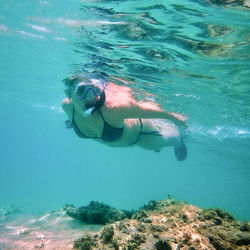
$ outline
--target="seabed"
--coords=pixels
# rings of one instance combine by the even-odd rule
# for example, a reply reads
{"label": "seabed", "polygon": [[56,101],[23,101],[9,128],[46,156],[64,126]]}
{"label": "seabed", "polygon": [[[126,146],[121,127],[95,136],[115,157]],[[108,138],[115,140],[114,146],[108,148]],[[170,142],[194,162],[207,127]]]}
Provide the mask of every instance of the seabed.
{"label": "seabed", "polygon": [[111,249],[120,250],[143,249],[156,249],[160,250],[177,249],[189,250],[202,249],[238,249],[245,250],[250,249],[250,222],[238,222],[232,215],[220,209],[215,208],[207,209],[202,209],[184,202],[177,201],[173,199],[158,201],[151,201],[138,210],[133,211],[119,210],[99,202],[90,202],[89,206],[84,206],[77,208],[72,205],[67,205],[61,210],[49,213],[37,218],[22,220],[15,218],[7,218],[11,213],[6,214],[2,213],[2,217],[0,227],[1,232],[0,237],[0,249],[80,249],[84,250],[95,249]]}

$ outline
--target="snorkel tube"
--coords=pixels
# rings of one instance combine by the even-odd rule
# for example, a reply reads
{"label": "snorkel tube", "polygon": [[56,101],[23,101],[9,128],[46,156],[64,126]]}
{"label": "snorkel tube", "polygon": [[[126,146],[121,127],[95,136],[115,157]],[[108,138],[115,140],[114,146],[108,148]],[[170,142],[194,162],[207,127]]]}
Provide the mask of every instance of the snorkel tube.
{"label": "snorkel tube", "polygon": [[89,117],[93,112],[100,109],[101,107],[105,102],[106,97],[104,89],[100,94],[100,98],[94,105],[90,105],[90,104],[85,105],[86,110],[84,111],[82,115],[85,117]]}

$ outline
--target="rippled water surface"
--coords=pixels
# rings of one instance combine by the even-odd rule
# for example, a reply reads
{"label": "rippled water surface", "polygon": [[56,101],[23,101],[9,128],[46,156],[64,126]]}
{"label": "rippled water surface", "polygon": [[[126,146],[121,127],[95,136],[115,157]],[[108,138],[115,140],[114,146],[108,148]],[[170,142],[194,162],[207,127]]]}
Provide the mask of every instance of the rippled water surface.
{"label": "rippled water surface", "polygon": [[[163,199],[170,195],[178,199],[187,201],[202,207],[216,206],[225,209],[241,220],[250,220],[250,159],[249,155],[250,141],[250,26],[249,1],[134,1],[94,1],[31,1],[3,0],[0,4],[0,109],[1,113],[0,134],[0,204],[5,205],[13,204],[25,209],[38,210],[59,209],[66,202],[83,205],[92,200],[99,200],[119,208],[137,208],[151,199]],[[59,105],[64,97],[64,87],[61,81],[64,77],[81,72],[93,77],[99,77],[121,84],[127,84],[136,92],[138,99],[147,98],[161,104],[166,110],[183,113],[188,117],[189,131],[187,142],[189,153],[188,159],[182,163],[177,162],[171,149],[165,149],[159,153],[148,152],[137,148],[120,149],[107,147],[94,142],[79,139],[63,125],[66,116]]]}

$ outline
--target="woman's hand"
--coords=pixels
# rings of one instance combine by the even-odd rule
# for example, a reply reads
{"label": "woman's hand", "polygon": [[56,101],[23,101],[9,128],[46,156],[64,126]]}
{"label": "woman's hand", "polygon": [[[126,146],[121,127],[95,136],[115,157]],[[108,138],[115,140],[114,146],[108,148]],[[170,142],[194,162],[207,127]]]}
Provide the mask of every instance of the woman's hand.
{"label": "woman's hand", "polygon": [[169,112],[169,114],[174,118],[172,119],[173,121],[176,125],[186,127],[184,128],[188,127],[187,122],[186,124],[187,118],[187,117],[180,114],[172,113],[174,112]]}

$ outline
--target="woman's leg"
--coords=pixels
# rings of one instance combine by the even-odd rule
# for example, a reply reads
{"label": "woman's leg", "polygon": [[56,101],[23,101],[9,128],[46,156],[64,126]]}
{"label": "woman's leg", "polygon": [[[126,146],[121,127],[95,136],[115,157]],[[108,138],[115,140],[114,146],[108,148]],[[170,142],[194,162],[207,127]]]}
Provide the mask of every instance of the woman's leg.
{"label": "woman's leg", "polygon": [[145,149],[157,151],[160,151],[163,147],[172,146],[173,146],[178,148],[181,144],[180,134],[178,129],[168,122],[168,121],[160,119],[142,119],[143,126],[141,135],[137,145]]}

